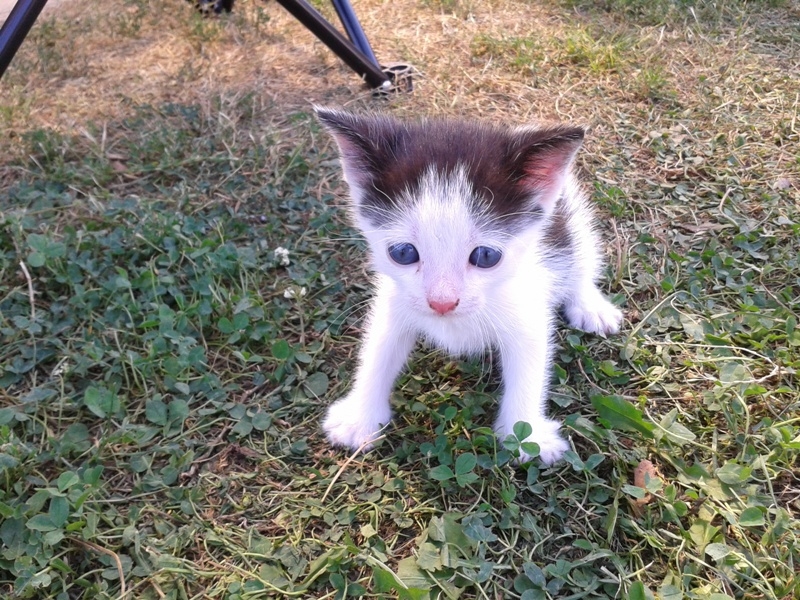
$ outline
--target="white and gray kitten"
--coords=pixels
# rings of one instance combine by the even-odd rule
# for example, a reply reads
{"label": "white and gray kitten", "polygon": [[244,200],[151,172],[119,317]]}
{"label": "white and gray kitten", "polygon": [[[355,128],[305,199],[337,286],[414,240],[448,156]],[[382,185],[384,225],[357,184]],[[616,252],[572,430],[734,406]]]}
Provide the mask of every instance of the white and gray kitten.
{"label": "white and gray kitten", "polygon": [[601,265],[591,211],[571,167],[584,136],[582,128],[563,125],[512,129],[474,122],[447,120],[400,121],[384,116],[361,116],[320,107],[316,113],[339,147],[345,179],[349,185],[356,223],[368,241],[375,278],[375,293],[351,391],[329,408],[322,427],[331,443],[354,449],[368,446],[391,419],[390,392],[418,338],[454,354],[473,354],[494,347],[500,354],[503,388],[495,430],[502,440],[519,420],[528,422],[534,431],[526,441],[538,442],[542,461],[549,464],[559,459],[569,446],[559,432],[559,423],[545,416],[553,350],[552,338],[556,311],[561,308],[571,326],[602,335],[618,332],[623,314],[605,299],[594,283]]}

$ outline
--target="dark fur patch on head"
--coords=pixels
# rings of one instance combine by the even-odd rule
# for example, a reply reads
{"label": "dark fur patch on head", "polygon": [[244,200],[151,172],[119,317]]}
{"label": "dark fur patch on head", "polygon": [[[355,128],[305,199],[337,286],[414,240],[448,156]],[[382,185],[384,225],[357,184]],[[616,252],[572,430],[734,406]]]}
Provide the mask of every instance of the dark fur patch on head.
{"label": "dark fur patch on head", "polygon": [[563,176],[583,139],[583,130],[577,127],[557,126],[516,130],[481,123],[439,119],[414,122],[403,122],[383,116],[361,117],[342,112],[320,109],[317,116],[335,135],[351,182],[364,190],[359,210],[375,226],[385,225],[403,197],[414,197],[424,175],[432,169],[445,177],[463,167],[475,193],[474,204],[491,219],[495,227],[512,231],[526,226],[539,219],[546,210],[544,197],[555,180]]}

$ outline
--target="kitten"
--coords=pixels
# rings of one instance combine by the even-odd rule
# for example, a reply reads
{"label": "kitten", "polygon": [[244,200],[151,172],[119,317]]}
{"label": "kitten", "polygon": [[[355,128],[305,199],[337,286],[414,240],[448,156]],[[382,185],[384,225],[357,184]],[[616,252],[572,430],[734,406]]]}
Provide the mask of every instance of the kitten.
{"label": "kitten", "polygon": [[605,336],[618,331],[623,314],[602,296],[594,282],[601,265],[590,210],[571,168],[585,133],[581,128],[563,125],[509,129],[480,123],[446,120],[403,122],[384,116],[363,116],[317,107],[317,116],[338,144],[344,175],[350,190],[356,224],[368,240],[376,289],[351,391],[329,408],[322,426],[331,443],[353,449],[368,447],[391,418],[390,392],[418,338],[454,354],[480,353],[491,346],[499,350],[503,388],[495,430],[501,440],[511,432],[516,421],[527,421],[534,431],[526,441],[538,442],[543,463],[556,462],[570,446],[559,433],[559,423],[545,416],[553,348],[551,338],[557,309],[561,307],[570,326]]}

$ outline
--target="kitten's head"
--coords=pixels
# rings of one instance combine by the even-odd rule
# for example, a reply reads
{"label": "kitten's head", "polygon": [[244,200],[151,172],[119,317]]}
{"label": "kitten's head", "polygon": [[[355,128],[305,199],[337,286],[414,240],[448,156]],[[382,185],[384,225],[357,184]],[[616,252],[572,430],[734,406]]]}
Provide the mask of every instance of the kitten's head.
{"label": "kitten's head", "polygon": [[403,122],[384,116],[362,116],[318,107],[317,116],[333,136],[339,148],[345,177],[350,188],[356,220],[371,248],[375,268],[395,280],[408,296],[411,304],[422,316],[436,318],[468,315],[485,308],[492,289],[514,274],[514,259],[535,236],[552,213],[569,175],[573,159],[585,135],[581,128],[568,126],[510,129],[480,123],[445,120]]}

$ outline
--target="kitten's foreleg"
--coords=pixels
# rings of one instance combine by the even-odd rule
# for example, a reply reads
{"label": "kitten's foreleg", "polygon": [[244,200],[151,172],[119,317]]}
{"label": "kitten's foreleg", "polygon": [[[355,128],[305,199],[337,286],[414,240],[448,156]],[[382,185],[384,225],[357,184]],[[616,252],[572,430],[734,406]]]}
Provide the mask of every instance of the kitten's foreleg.
{"label": "kitten's foreleg", "polygon": [[396,322],[398,313],[391,308],[392,296],[379,289],[372,306],[365,337],[359,355],[359,361],[352,389],[348,394],[330,406],[322,425],[328,439],[332,444],[357,449],[363,445],[366,450],[380,434],[380,430],[391,420],[390,395],[395,380],[403,368],[414,345],[416,337],[414,333]]}
{"label": "kitten's foreleg", "polygon": [[[569,446],[559,433],[560,423],[546,417],[550,368],[550,318],[543,318],[542,323],[532,327],[530,331],[521,332],[501,348],[502,375],[504,388],[495,429],[500,441],[513,432],[513,427],[517,422],[522,421],[529,423],[533,431],[527,439],[521,441],[536,442],[540,448],[540,459],[546,464],[551,464],[560,459]],[[520,462],[526,462],[531,457],[523,452],[520,457]]]}

